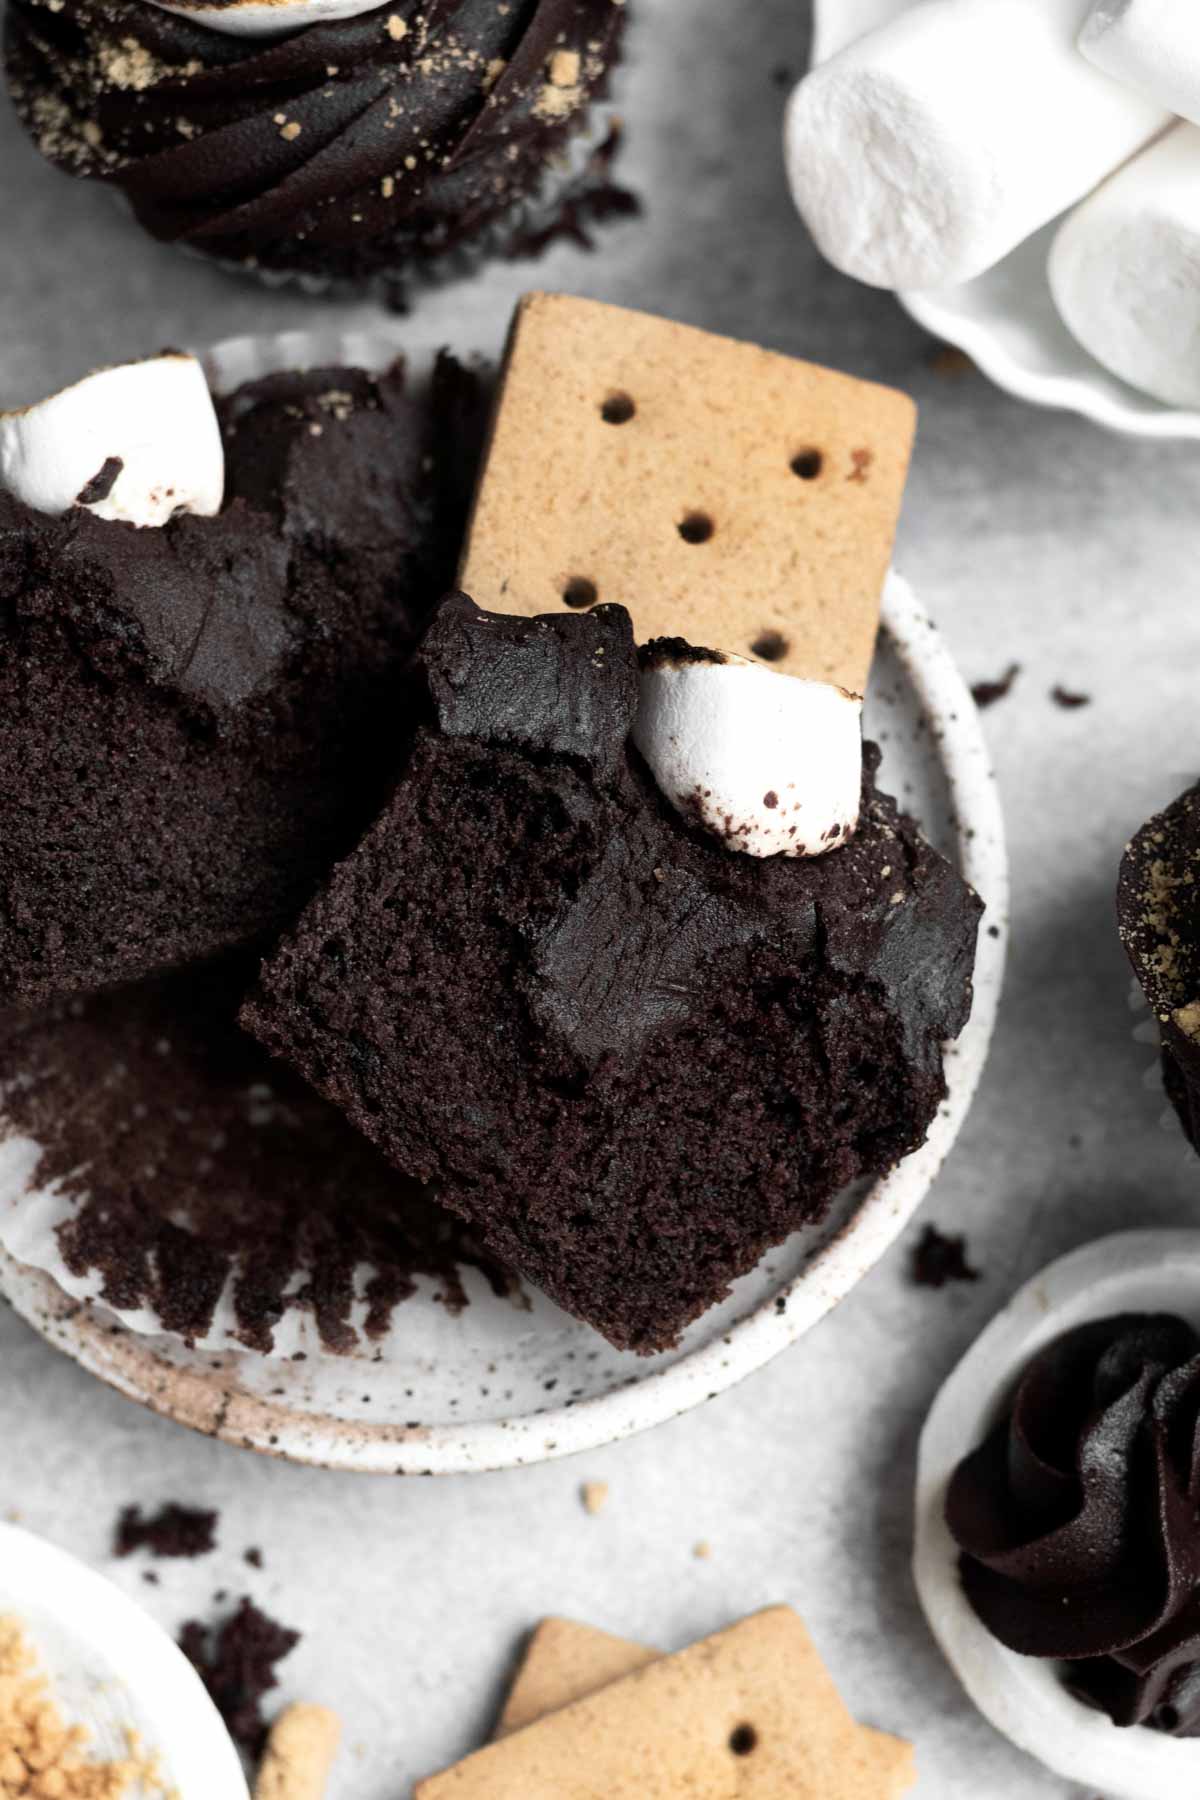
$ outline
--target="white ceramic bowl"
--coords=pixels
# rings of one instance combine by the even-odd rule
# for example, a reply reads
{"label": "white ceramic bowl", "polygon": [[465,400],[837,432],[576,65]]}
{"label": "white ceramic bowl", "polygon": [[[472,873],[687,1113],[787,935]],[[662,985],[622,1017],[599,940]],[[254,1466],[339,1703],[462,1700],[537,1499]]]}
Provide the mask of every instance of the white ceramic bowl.
{"label": "white ceramic bowl", "polygon": [[893,576],[886,591],[880,647],[867,700],[865,727],[883,746],[882,784],[916,814],[928,835],[954,858],[988,905],[979,941],[973,1017],[947,1057],[948,1096],[923,1146],[885,1177],[845,1195],[822,1226],[798,1234],[738,1283],[729,1299],[695,1324],[675,1351],[649,1359],[623,1354],[534,1293],[520,1310],[466,1270],[470,1306],[457,1318],[435,1303],[430,1283],[398,1308],[387,1339],[347,1358],[311,1352],[299,1362],[238,1351],[190,1352],[178,1341],[123,1322],[94,1299],[66,1292],[44,1271],[0,1251],[0,1289],[19,1313],[90,1372],[161,1413],[237,1444],[304,1462],[367,1472],[442,1473],[505,1467],[594,1448],[677,1415],[757,1370],[821,1319],[895,1242],[918,1208],[961,1126],[984,1064],[1000,989],[1007,932],[1007,870],[999,801],[976,709],[950,655],[905,583]]}
{"label": "white ceramic bowl", "polygon": [[[1109,373],[1075,341],[1060,319],[1051,294],[1045,266],[1057,220],[1021,245],[999,264],[971,282],[935,291],[898,293],[897,298],[914,319],[937,337],[961,348],[999,387],[1033,404],[1072,410],[1106,427],[1138,436],[1165,439],[1200,439],[1200,413],[1171,407],[1137,391]],[[813,61],[818,63],[869,30],[906,10],[916,0],[814,0]]]}
{"label": "white ceramic bowl", "polygon": [[991,1635],[968,1604],[958,1577],[958,1553],[943,1516],[947,1486],[958,1461],[985,1438],[1017,1375],[1047,1343],[1084,1322],[1130,1311],[1174,1312],[1200,1329],[1200,1231],[1148,1230],[1112,1235],[1058,1260],[1025,1285],[979,1337],[939,1392],[921,1435],[917,1470],[914,1579],[930,1628],[970,1698],[992,1724],[1025,1751],[1087,1792],[1095,1791],[1116,1800],[1192,1800],[1200,1790],[1200,1739],[1174,1739],[1141,1727],[1122,1729],[1070,1697],[1053,1662],[1016,1655]]}
{"label": "white ceramic bowl", "polygon": [[115,1760],[126,1754],[126,1730],[135,1729],[145,1750],[157,1754],[167,1788],[174,1788],[180,1800],[249,1800],[241,1764],[228,1733],[193,1667],[165,1631],[114,1585],[83,1564],[43,1540],[13,1526],[0,1523],[0,1615],[20,1619],[40,1657],[66,1720],[89,1727],[91,1754]]}

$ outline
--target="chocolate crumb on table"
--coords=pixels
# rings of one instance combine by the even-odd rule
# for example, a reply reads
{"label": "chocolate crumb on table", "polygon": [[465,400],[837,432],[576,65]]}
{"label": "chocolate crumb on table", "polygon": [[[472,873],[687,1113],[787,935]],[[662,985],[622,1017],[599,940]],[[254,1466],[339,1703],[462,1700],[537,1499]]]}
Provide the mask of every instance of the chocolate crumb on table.
{"label": "chocolate crumb on table", "polygon": [[143,1513],[139,1505],[129,1505],[120,1512],[114,1535],[114,1555],[122,1559],[143,1548],[158,1558],[196,1558],[213,1551],[218,1514],[215,1510],[192,1508],[175,1503],[166,1503],[155,1514]]}
{"label": "chocolate crumb on table", "polygon": [[1051,698],[1058,707],[1065,710],[1072,710],[1084,707],[1091,703],[1091,695],[1069,690],[1057,684],[1051,689]]}
{"label": "chocolate crumb on table", "polygon": [[991,706],[1009,694],[1020,671],[1021,665],[1012,662],[999,679],[980,681],[971,685],[970,691],[976,706],[982,709]]}
{"label": "chocolate crumb on table", "polygon": [[178,1644],[196,1669],[234,1740],[254,1757],[261,1753],[268,1733],[261,1708],[264,1695],[277,1684],[276,1664],[288,1655],[300,1640],[300,1634],[269,1617],[244,1596],[236,1610],[216,1627],[194,1620],[183,1625]]}
{"label": "chocolate crumb on table", "polygon": [[910,1276],[915,1285],[939,1289],[950,1282],[959,1281],[973,1282],[980,1279],[981,1272],[967,1264],[967,1241],[964,1235],[955,1236],[944,1234],[933,1224],[927,1224],[911,1253]]}

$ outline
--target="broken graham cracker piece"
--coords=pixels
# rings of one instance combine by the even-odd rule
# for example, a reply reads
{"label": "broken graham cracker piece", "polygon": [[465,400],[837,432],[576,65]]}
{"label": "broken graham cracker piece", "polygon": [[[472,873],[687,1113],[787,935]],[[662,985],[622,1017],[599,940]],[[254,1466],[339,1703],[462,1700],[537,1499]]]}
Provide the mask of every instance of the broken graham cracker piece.
{"label": "broken graham cracker piece", "polygon": [[628,607],[639,643],[664,635],[760,660],[782,671],[864,692],[915,428],[915,404],[905,395],[742,342],[594,301],[544,293],[526,296],[514,320],[492,433],[460,572],[460,585],[482,608],[529,616],[608,601]]}
{"label": "broken graham cracker piece", "polygon": [[502,1738],[573,1702],[587,1696],[658,1659],[660,1653],[574,1621],[553,1617],[543,1620],[532,1633],[493,1735]]}
{"label": "broken graham cracker piece", "polygon": [[341,1724],[338,1714],[317,1704],[295,1703],[282,1711],[272,1726],[254,1790],[255,1800],[323,1800],[341,1736]]}
{"label": "broken graham cracker piece", "polygon": [[[547,1713],[581,1699],[660,1658],[662,1653],[574,1621],[550,1617],[534,1629],[494,1734],[498,1738],[535,1722]],[[865,1751],[875,1767],[877,1800],[894,1800],[910,1790],[916,1777],[911,1748],[905,1741],[868,1726],[860,1726]]]}
{"label": "broken graham cracker piece", "polygon": [[876,1734],[867,1734],[852,1720],[797,1614],[779,1606],[758,1614],[676,1655],[661,1657],[486,1747],[452,1768],[417,1785],[414,1800],[601,1800],[679,1800],[690,1793],[720,1800],[874,1800],[905,1791],[913,1776],[910,1747],[892,1739],[886,1771]]}

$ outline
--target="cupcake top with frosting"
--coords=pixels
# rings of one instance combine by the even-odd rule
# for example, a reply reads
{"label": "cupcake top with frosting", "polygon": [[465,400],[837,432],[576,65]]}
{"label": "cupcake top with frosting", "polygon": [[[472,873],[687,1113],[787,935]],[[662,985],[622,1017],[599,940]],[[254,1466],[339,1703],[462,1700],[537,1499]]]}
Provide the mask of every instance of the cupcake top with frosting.
{"label": "cupcake top with frosting", "polygon": [[1025,1368],[1004,1418],[954,1472],[947,1496],[946,1521],[959,1548],[962,1586],[979,1619],[1000,1642],[1020,1654],[1063,1661],[1065,1683],[1080,1700],[1106,1713],[1118,1725],[1144,1724],[1176,1735],[1200,1736],[1200,1334],[1177,1316],[1128,1314],[1085,1324],[1052,1342]]}
{"label": "cupcake top with frosting", "polygon": [[[602,91],[624,21],[624,0],[406,0],[264,37],[235,35],[145,0],[12,0],[6,20],[6,69],[17,110],[44,155],[67,172],[123,189],[141,222],[154,236],[252,266],[357,278],[484,238],[538,189],[549,159],[582,121],[590,98]],[[205,13],[235,12],[243,0],[226,0]],[[304,11],[294,4],[278,9],[280,18]]]}
{"label": "cupcake top with frosting", "polygon": [[1158,1024],[1163,1054],[1164,1085],[1192,1144],[1200,1144],[1200,787],[1197,783],[1144,825],[1127,847],[1121,865],[1117,901],[1119,933],[1135,973]]}

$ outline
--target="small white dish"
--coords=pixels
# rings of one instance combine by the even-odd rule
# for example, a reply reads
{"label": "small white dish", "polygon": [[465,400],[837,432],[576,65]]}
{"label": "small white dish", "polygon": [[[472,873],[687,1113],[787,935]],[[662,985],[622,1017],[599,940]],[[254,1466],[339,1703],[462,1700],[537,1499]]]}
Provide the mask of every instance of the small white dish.
{"label": "small white dish", "polygon": [[[936,291],[898,293],[896,297],[913,318],[933,335],[962,349],[1000,388],[1036,405],[1071,410],[1113,430],[1147,438],[1200,440],[1200,412],[1173,408],[1137,391],[1112,375],[1074,340],[1059,316],[1051,294],[1046,268],[1050,244],[1059,223],[1055,220],[985,274],[965,284]],[[868,31],[906,11],[916,0],[814,0],[813,62],[817,64]]]}
{"label": "small white dish", "polygon": [[1200,1329],[1200,1231],[1148,1230],[1111,1235],[1057,1260],[1025,1285],[983,1332],[940,1390],[923,1428],[918,1455],[913,1571],[916,1588],[932,1633],[969,1697],[994,1727],[1043,1764],[1081,1787],[1117,1800],[1192,1800],[1200,1790],[1200,1739],[1175,1739],[1142,1727],[1120,1728],[1067,1693],[1054,1662],[1017,1655],[994,1638],[972,1610],[958,1579],[958,1551],[943,1517],[947,1486],[957,1464],[987,1436],[1020,1373],[1044,1346],[1081,1323],[1125,1312],[1171,1312]]}
{"label": "small white dish", "polygon": [[238,1752],[195,1670],[169,1636],[121,1590],[82,1563],[34,1535],[11,1525],[0,1524],[0,1616],[17,1618],[37,1651],[65,1719],[90,1729],[89,1752],[98,1758],[118,1760],[127,1754],[127,1731],[136,1730],[143,1750],[158,1756],[165,1790],[174,1789],[179,1800],[249,1800]]}

